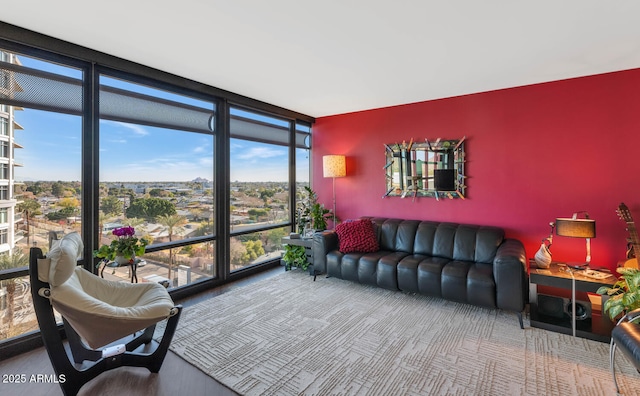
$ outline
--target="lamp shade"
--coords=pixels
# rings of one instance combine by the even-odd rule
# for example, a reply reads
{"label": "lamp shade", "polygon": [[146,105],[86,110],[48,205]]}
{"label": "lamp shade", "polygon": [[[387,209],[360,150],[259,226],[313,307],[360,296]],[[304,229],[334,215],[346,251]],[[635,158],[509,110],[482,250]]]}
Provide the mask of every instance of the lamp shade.
{"label": "lamp shade", "polygon": [[596,234],[595,224],[595,220],[589,219],[565,218],[557,218],[555,226],[557,235],[562,236],[580,238],[595,238]]}
{"label": "lamp shade", "polygon": [[346,165],[345,156],[341,155],[324,155],[323,158],[323,176],[335,178],[336,177],[342,177],[346,176]]}

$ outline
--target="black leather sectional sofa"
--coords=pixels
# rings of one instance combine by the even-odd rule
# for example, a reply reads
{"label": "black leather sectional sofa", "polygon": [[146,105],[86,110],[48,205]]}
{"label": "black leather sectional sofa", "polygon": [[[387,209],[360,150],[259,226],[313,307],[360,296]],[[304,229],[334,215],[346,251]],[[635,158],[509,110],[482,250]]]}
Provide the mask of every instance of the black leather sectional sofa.
{"label": "black leather sectional sofa", "polygon": [[380,250],[367,253],[340,253],[338,235],[333,231],[316,232],[313,241],[314,270],[329,276],[390,289],[441,297],[446,299],[485,307],[503,309],[517,313],[521,329],[523,325],[522,315],[528,296],[528,279],[524,245],[517,239],[505,239],[502,228],[440,222],[379,218],[371,218]]}

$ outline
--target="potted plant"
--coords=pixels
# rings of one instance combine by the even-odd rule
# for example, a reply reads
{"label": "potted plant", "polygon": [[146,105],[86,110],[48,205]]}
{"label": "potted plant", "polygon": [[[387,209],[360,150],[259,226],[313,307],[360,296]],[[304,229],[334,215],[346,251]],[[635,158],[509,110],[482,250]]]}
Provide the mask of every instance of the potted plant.
{"label": "potted plant", "polygon": [[306,198],[300,200],[297,209],[297,219],[298,233],[303,234],[306,228],[310,228],[314,230],[325,230],[327,227],[327,219],[332,216],[332,210],[324,208],[324,205],[317,202],[317,195],[310,187],[306,186],[305,187]]}
{"label": "potted plant", "polygon": [[307,258],[305,246],[301,246],[285,244],[284,246],[284,253],[282,259],[285,264],[285,270],[288,271],[293,267],[297,267],[307,271],[309,264]]}
{"label": "potted plant", "polygon": [[[135,259],[135,256],[141,256],[145,253],[145,249],[148,244],[147,240],[143,238],[138,239],[135,235],[135,228],[130,226],[128,227],[122,227],[114,229],[111,233],[117,237],[108,245],[103,245],[97,250],[93,252],[93,256],[108,261],[118,261],[120,265],[127,263]],[[124,261],[122,264],[117,260]]]}
{"label": "potted plant", "polygon": [[620,315],[631,311],[640,307],[640,269],[625,267],[619,267],[616,271],[621,274],[621,278],[611,287],[603,286],[598,289],[597,293],[603,295],[608,295],[609,297],[605,302],[603,308],[605,313],[607,313],[612,320]]}

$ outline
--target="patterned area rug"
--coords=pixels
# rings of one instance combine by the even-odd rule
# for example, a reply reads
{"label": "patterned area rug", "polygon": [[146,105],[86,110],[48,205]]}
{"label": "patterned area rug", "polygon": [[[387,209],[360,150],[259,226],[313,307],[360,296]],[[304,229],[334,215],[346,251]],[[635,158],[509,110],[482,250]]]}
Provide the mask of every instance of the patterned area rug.
{"label": "patterned area rug", "polygon": [[[485,309],[428,297],[384,290],[334,278],[318,277],[317,282],[301,271],[288,271],[274,277],[232,291],[185,309],[171,349],[191,364],[242,395],[599,395],[614,395],[615,391],[608,363],[608,344],[582,339],[529,327],[525,320],[525,330],[520,329],[515,313]],[[618,355],[619,383],[624,394],[636,394],[640,389],[640,377],[622,355]]]}

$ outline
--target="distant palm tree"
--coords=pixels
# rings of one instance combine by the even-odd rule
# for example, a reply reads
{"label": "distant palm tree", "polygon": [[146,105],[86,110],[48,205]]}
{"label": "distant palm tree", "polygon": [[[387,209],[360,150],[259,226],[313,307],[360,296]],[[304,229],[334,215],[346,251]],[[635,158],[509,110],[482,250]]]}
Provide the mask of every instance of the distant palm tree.
{"label": "distant palm tree", "polygon": [[99,212],[99,217],[98,221],[99,231],[98,233],[99,237],[99,241],[101,245],[102,243],[104,224],[110,218],[104,212],[100,211]]}
{"label": "distant palm tree", "polygon": [[131,218],[127,218],[122,221],[123,224],[127,226],[130,226],[135,228],[141,225],[145,222],[145,219],[141,218],[133,217]]}
{"label": "distant palm tree", "polygon": [[24,213],[27,227],[27,245],[30,246],[30,238],[31,234],[30,229],[30,219],[33,215],[38,213],[41,206],[37,200],[33,199],[26,199],[18,205],[18,209]]}
{"label": "distant palm tree", "polygon": [[[7,296],[7,306],[5,319],[4,321],[8,326],[10,332],[13,327],[14,311],[14,302],[16,286],[16,278],[12,278],[0,281],[0,286],[5,288]],[[16,249],[12,254],[0,254],[0,270],[5,270],[27,266],[29,263],[28,257],[21,251]]]}
{"label": "distant palm tree", "polygon": [[[171,242],[174,232],[181,230],[182,226],[187,223],[186,217],[176,214],[170,215],[166,214],[161,216],[157,219],[159,223],[167,227],[169,238],[169,242]],[[173,249],[169,249],[168,279],[172,282],[172,268],[175,263],[175,258],[173,253]]]}

